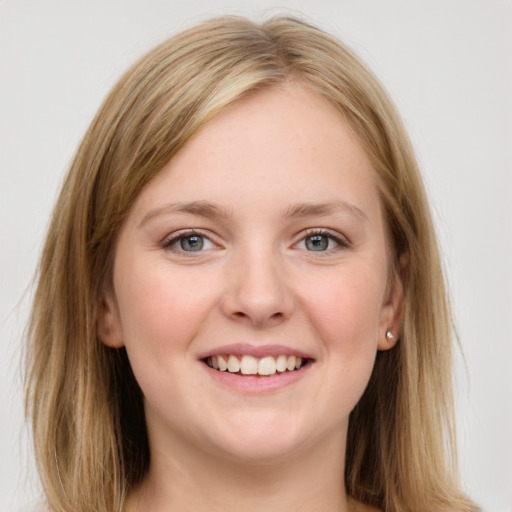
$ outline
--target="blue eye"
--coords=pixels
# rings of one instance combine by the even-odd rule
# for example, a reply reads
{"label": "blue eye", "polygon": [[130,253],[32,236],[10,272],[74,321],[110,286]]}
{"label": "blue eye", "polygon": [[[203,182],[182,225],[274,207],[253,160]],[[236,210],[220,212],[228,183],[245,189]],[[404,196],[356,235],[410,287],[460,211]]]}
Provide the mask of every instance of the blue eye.
{"label": "blue eye", "polygon": [[186,237],[180,238],[179,243],[180,247],[185,251],[199,251],[203,249],[204,244],[204,240],[202,236],[196,235],[192,235]]}
{"label": "blue eye", "polygon": [[215,246],[211,240],[205,236],[196,233],[192,233],[183,233],[176,236],[169,240],[166,240],[163,244],[163,249],[170,249],[176,252],[200,252],[205,250],[214,248]]}
{"label": "blue eye", "polygon": [[314,251],[324,251],[328,249],[330,240],[327,236],[319,234],[315,235],[312,235],[305,238],[305,245],[307,250]]}
{"label": "blue eye", "polygon": [[311,232],[298,243],[296,247],[312,252],[324,252],[338,249],[339,248],[349,248],[350,244],[345,239],[330,232],[316,231],[311,230]]}

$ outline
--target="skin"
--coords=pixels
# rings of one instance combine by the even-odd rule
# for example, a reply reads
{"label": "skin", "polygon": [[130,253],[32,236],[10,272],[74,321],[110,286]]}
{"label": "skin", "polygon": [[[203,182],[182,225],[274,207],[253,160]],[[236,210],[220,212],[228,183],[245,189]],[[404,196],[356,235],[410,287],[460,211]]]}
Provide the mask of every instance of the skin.
{"label": "skin", "polygon": [[[402,287],[397,278],[390,278],[385,224],[374,172],[367,156],[338,112],[322,97],[295,84],[261,91],[230,106],[199,131],[140,194],[119,234],[114,267],[114,293],[105,296],[99,326],[102,340],[111,347],[125,346],[144,397],[152,464],[144,481],[129,496],[127,510],[229,511],[241,508],[248,511],[370,510],[348,498],[342,485],[348,417],[368,383],[377,351],[390,349],[395,342],[386,338],[387,329],[398,335],[401,319]],[[299,379],[285,387],[272,391],[245,392],[212,378],[212,372],[199,357],[230,342],[259,346],[278,344],[307,354],[312,361]],[[184,251],[191,228],[204,244],[201,251]],[[311,250],[313,236],[327,247],[322,251]],[[176,211],[176,203],[190,205]]]}

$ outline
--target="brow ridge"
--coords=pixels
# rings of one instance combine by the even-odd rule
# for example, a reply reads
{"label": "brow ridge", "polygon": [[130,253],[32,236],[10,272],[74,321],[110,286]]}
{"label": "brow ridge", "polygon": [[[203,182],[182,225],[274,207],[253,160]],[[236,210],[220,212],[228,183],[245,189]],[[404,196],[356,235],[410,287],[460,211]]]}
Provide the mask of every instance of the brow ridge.
{"label": "brow ridge", "polygon": [[350,213],[364,220],[368,220],[367,216],[361,209],[349,202],[342,200],[336,200],[322,203],[315,203],[307,202],[297,203],[289,207],[285,212],[285,217],[300,217],[317,215],[318,216],[326,216],[340,211]]}
{"label": "brow ridge", "polygon": [[172,202],[153,209],[146,213],[139,224],[139,227],[158,215],[176,213],[180,213],[196,215],[208,218],[214,218],[218,217],[225,218],[232,216],[227,210],[209,201],[199,200],[200,201],[182,202]]}
{"label": "brow ridge", "polygon": [[[139,224],[139,227],[158,215],[176,213],[181,213],[201,216],[207,218],[230,218],[232,215],[228,210],[220,206],[205,200],[199,200],[188,202],[172,202],[162,206],[153,209],[146,213]],[[363,220],[368,220],[366,214],[358,207],[344,200],[335,200],[321,203],[302,202],[292,205],[284,211],[284,217],[289,217],[326,216],[336,213],[340,211],[350,213]]]}

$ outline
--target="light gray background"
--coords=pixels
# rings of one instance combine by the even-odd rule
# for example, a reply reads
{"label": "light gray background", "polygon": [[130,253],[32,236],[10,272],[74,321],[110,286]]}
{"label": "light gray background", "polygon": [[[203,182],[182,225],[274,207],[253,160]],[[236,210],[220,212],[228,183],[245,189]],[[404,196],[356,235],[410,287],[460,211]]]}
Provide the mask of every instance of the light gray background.
{"label": "light gray background", "polygon": [[405,120],[418,153],[434,209],[467,370],[458,353],[456,378],[462,478],[467,491],[489,511],[512,511],[512,182],[512,64],[511,60],[512,6],[511,0],[284,0],[278,3],[267,0],[223,0],[0,0],[0,197],[1,231],[0,256],[0,328],[0,512],[23,510],[35,497],[34,469],[22,413],[22,388],[19,367],[22,331],[25,324],[31,290],[30,285],[52,205],[67,166],[93,114],[118,76],[136,57],[167,36],[202,19],[219,14],[243,14],[255,17],[288,9],[301,13],[348,43],[379,76],[395,100]]}

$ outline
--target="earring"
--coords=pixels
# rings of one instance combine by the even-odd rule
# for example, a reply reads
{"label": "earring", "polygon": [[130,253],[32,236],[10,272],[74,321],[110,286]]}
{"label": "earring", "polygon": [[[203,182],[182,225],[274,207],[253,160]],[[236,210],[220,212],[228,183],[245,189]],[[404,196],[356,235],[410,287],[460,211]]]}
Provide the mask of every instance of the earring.
{"label": "earring", "polygon": [[393,341],[395,337],[393,333],[391,332],[393,331],[388,330],[386,333],[386,338],[391,341],[392,339]]}

